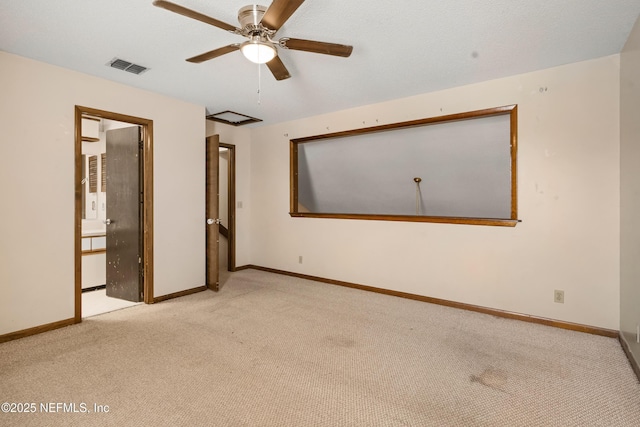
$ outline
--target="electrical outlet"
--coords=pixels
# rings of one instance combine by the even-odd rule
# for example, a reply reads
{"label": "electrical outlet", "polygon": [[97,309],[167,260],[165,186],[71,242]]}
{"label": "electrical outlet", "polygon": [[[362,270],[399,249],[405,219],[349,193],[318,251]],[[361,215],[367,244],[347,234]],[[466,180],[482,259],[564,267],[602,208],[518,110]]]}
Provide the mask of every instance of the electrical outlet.
{"label": "electrical outlet", "polygon": [[554,290],[554,302],[557,303],[564,303],[564,291],[562,290]]}
{"label": "electrical outlet", "polygon": [[302,264],[303,262],[303,258],[300,254],[299,259],[299,264]]}

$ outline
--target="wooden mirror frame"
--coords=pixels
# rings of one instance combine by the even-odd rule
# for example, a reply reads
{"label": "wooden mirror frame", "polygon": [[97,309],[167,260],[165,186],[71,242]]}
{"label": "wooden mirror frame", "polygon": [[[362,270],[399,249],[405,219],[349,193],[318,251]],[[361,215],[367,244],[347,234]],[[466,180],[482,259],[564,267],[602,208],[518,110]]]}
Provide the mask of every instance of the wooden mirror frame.
{"label": "wooden mirror frame", "polygon": [[[364,128],[292,139],[290,141],[290,217],[375,220],[421,222],[463,224],[513,227],[519,222],[517,214],[517,104],[493,108],[428,118]],[[391,131],[413,127],[425,126],[449,122],[489,117],[499,115],[510,115],[510,167],[511,185],[510,214],[509,218],[488,218],[440,216],[369,214],[300,212],[298,208],[298,148],[300,144],[323,140],[375,133],[376,132]]]}

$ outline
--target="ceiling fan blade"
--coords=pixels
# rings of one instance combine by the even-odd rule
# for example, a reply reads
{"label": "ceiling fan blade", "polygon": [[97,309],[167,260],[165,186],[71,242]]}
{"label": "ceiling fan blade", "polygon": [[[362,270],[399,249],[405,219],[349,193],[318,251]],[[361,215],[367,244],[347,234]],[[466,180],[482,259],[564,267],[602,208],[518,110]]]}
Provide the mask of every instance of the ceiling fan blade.
{"label": "ceiling fan blade", "polygon": [[240,49],[240,44],[233,44],[227,46],[216,49],[187,59],[186,61],[194,63],[200,63],[220,56]]}
{"label": "ceiling fan blade", "polygon": [[291,77],[289,73],[284,64],[278,56],[275,56],[272,60],[266,63],[266,64],[276,79],[277,80],[282,80],[287,79]]}
{"label": "ceiling fan blade", "polygon": [[162,0],[154,0],[153,5],[179,14],[217,27],[231,32],[240,31],[239,29],[234,26],[210,17],[200,13],[168,1]]}
{"label": "ceiling fan blade", "polygon": [[335,56],[348,57],[352,54],[353,46],[322,42],[301,39],[289,38],[284,38],[279,41],[281,46],[290,49],[310,52]]}
{"label": "ceiling fan blade", "polygon": [[265,13],[261,21],[262,25],[273,30],[278,30],[289,18],[305,0],[274,0]]}

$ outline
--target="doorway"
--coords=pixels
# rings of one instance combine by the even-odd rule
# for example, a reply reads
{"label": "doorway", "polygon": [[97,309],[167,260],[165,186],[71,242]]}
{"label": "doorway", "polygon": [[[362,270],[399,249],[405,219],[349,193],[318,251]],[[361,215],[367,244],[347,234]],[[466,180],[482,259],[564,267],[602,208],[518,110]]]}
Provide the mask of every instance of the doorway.
{"label": "doorway", "polygon": [[[129,249],[133,248],[134,255],[126,255],[127,259],[131,258],[135,267],[135,275],[140,275],[132,286],[139,286],[139,289],[118,294],[116,287],[122,287],[122,280],[114,286],[111,292],[112,296],[148,303],[153,302],[153,143],[153,124],[151,120],[80,106],[75,106],[75,275],[75,322],[80,323],[82,318],[83,256],[87,251],[87,243],[92,244],[92,236],[83,236],[83,218],[86,222],[90,206],[103,212],[108,201],[112,213],[115,210],[113,203],[122,203],[122,196],[133,196],[135,208],[134,212],[135,236],[126,236],[133,244],[123,245]],[[83,122],[91,125],[87,118],[97,121],[112,121],[125,123],[125,129],[109,131],[111,140],[110,145],[113,156],[109,170],[122,167],[123,160],[118,161],[118,157],[135,157],[133,185],[118,183],[117,179],[108,183],[108,174],[98,177],[96,163],[97,159],[91,164],[83,153],[83,141],[95,141],[100,139],[83,133]],[[92,194],[87,192],[86,185],[100,186],[94,183],[99,180],[103,186],[114,186],[110,196],[103,195],[101,201],[97,196],[91,201]],[[105,240],[117,241],[123,236],[121,227],[119,235],[116,227],[112,227],[113,232],[105,232]],[[120,140],[123,134],[119,131],[130,134],[135,133],[134,142],[130,139]],[[125,140],[126,153],[120,152],[116,143],[122,144]],[[107,160],[106,155],[102,155],[100,161],[103,170]],[[107,217],[104,221],[106,228],[114,220]],[[105,244],[105,252],[117,255],[116,250],[108,251]]]}

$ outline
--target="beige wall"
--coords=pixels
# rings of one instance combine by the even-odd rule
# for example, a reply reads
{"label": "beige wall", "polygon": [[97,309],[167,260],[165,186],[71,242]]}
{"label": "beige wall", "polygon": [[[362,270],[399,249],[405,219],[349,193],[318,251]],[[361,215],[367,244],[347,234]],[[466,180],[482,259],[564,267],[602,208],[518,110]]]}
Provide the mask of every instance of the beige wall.
{"label": "beige wall", "polygon": [[[257,265],[549,318],[614,329],[619,325],[619,55],[516,76],[255,129],[251,137],[251,260]],[[289,217],[289,139],[362,127],[500,106],[518,103],[519,114],[518,188],[520,225],[510,228],[439,224],[293,218]],[[553,303],[553,289],[565,290],[565,304]],[[297,262],[301,254],[304,264]]]}
{"label": "beige wall", "polygon": [[204,108],[162,96],[6,53],[0,51],[0,189],[2,208],[0,228],[0,335],[74,317],[74,105],[80,105],[154,120],[154,169],[155,297],[204,284],[204,134]]}
{"label": "beige wall", "polygon": [[636,340],[636,329],[640,323],[640,159],[640,20],[638,20],[633,29],[621,55],[621,206],[621,312],[620,329],[637,362],[640,363],[640,345]]}

